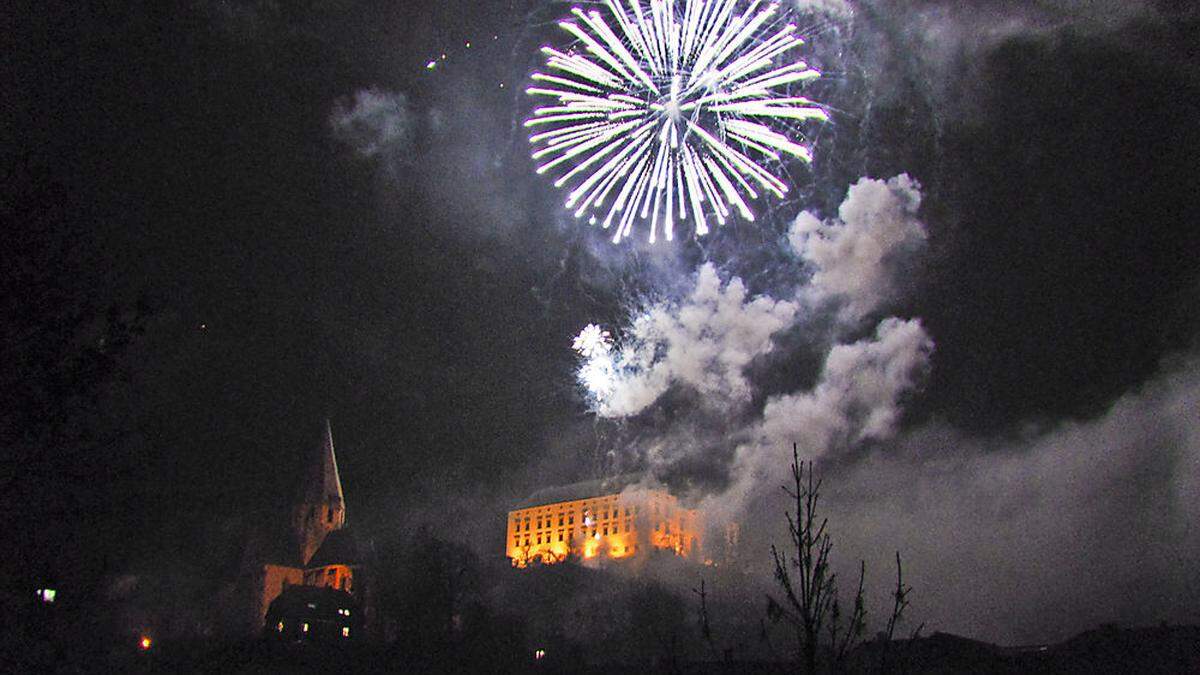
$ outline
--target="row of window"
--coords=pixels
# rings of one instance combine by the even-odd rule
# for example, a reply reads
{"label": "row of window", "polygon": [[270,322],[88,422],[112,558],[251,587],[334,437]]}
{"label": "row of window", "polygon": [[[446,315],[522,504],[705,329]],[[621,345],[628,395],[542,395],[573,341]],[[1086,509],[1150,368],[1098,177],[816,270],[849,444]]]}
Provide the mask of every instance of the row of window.
{"label": "row of window", "polygon": [[[529,531],[534,524],[536,530],[548,529],[555,526],[553,517],[537,518],[531,522],[531,518],[527,516],[523,518],[516,515],[513,519],[513,531]],[[604,521],[621,518],[621,509],[615,507],[614,509],[601,511],[598,518],[592,518],[588,510],[584,510],[582,515],[585,525],[590,525],[597,520]],[[572,526],[575,522],[575,515],[560,513],[557,519],[557,527]],[[637,513],[637,507],[625,507],[624,512],[624,518],[630,518]]]}
{"label": "row of window", "polygon": [[[346,626],[341,627],[341,634],[343,638],[348,638],[350,633],[350,628]],[[308,633],[310,629],[310,624],[307,622],[303,622],[301,626],[302,633]],[[276,627],[278,632],[282,633],[284,631],[285,625],[281,620]]]}
{"label": "row of window", "polygon": [[[621,528],[620,523],[614,523],[610,526],[605,525],[598,528],[584,529],[580,532],[583,536],[592,538],[620,534]],[[538,533],[534,540],[537,545],[553,543],[555,535],[554,533]],[[557,532],[557,542],[563,542],[566,536],[574,537],[576,533],[573,528],[569,530],[561,530]],[[625,532],[633,532],[631,521],[625,521]],[[514,546],[521,546],[521,534],[514,537]],[[529,547],[531,540],[530,535],[526,534],[524,538],[524,545]],[[656,525],[656,532],[660,526]]]}

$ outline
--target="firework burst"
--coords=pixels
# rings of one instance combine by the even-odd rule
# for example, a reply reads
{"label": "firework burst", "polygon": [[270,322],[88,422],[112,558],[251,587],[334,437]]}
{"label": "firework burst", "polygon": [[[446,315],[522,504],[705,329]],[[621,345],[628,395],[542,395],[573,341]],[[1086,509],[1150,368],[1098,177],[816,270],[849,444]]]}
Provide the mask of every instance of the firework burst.
{"label": "firework burst", "polygon": [[709,217],[722,225],[734,210],[747,221],[755,218],[745,199],[756,199],[762,190],[782,198],[789,187],[763,164],[779,164],[784,154],[811,163],[811,149],[787,135],[799,121],[828,119],[822,107],[793,91],[821,74],[800,60],[787,61],[786,54],[804,43],[777,2],[734,0],[602,0],[601,10],[572,9],[573,18],[558,24],[578,41],[566,51],[544,46],[548,73],[536,72],[527,94],[553,101],[536,109],[525,125],[530,131],[538,173],[557,172],[556,187],[570,186],[566,207],[607,229],[614,226],[613,242],[630,235],[635,219],[650,220],[650,242],[656,241],[660,230],[671,240],[677,222],[692,218],[697,236],[707,234]]}
{"label": "firework burst", "polygon": [[595,324],[587,324],[573,340],[572,348],[584,359],[578,371],[579,379],[594,397],[603,398],[612,391],[616,374],[616,367],[612,355],[613,344],[610,333]]}

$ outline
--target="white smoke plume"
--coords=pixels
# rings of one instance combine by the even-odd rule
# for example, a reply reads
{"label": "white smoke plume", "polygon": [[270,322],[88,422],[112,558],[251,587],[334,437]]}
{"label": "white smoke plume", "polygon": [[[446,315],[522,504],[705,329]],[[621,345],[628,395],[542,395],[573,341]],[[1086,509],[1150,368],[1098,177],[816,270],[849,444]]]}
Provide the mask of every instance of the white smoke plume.
{"label": "white smoke plume", "polygon": [[401,153],[409,147],[413,136],[413,120],[408,101],[404,94],[372,88],[356,92],[352,100],[340,100],[335,105],[328,120],[335,137],[366,159],[386,154],[390,160],[402,161]]}
{"label": "white smoke plume", "polygon": [[895,272],[909,257],[923,249],[927,237],[925,227],[917,217],[921,199],[920,186],[905,173],[885,181],[863,177],[849,189],[836,218],[823,221],[809,212],[802,212],[790,228],[789,241],[795,252],[814,269],[810,284],[801,290],[801,297],[813,304],[819,305],[833,302],[839,305],[838,316],[844,323],[853,324],[896,297]]}
{"label": "white smoke plume", "polygon": [[1062,638],[1108,621],[1139,626],[1163,621],[1193,623],[1200,619],[1200,583],[1194,573],[1200,550],[1200,378],[1200,357],[1168,363],[1159,376],[1119,398],[1105,413],[1091,420],[1063,422],[1009,439],[977,439],[937,424],[904,435],[886,452],[875,453],[828,483],[829,514],[843,557],[852,561],[865,557],[869,569],[887,570],[890,551],[903,550],[906,578],[921,600],[912,621],[933,620],[929,628],[1010,643]]}
{"label": "white smoke plume", "polygon": [[903,397],[918,388],[927,372],[934,343],[918,319],[903,320],[892,317],[881,321],[873,336],[854,343],[834,346],[827,355],[819,381],[811,390],[769,398],[765,406],[760,423],[748,431],[749,440],[736,449],[733,487],[725,494],[713,497],[705,506],[710,513],[737,518],[742,510],[765,493],[776,490],[790,460],[789,450],[795,442],[802,460],[811,460],[849,451],[868,441],[880,441],[893,438],[901,415]]}
{"label": "white smoke plume", "polygon": [[843,448],[871,439],[883,439],[893,435],[901,413],[900,404],[902,396],[916,388],[927,369],[934,343],[918,320],[903,320],[892,317],[879,324],[873,337],[850,344],[833,346],[826,359],[819,383],[812,391],[775,397],[768,400],[763,412],[759,443],[774,449],[799,443],[803,456],[813,458],[835,448]]}
{"label": "white smoke plume", "polygon": [[853,10],[850,4],[847,0],[794,0],[793,3],[797,11],[830,16],[836,18],[845,19],[852,16]]}
{"label": "white smoke plume", "polygon": [[773,349],[772,335],[793,324],[798,305],[789,301],[778,301],[765,296],[749,297],[743,282],[736,277],[723,284],[713,264],[703,264],[697,272],[695,286],[689,297],[682,303],[659,303],[635,317],[620,347],[612,357],[614,366],[609,393],[598,397],[595,411],[603,417],[628,417],[643,411],[675,384],[687,387],[701,395],[707,403],[720,406],[736,406],[749,402],[752,390],[743,370],[753,359]]}

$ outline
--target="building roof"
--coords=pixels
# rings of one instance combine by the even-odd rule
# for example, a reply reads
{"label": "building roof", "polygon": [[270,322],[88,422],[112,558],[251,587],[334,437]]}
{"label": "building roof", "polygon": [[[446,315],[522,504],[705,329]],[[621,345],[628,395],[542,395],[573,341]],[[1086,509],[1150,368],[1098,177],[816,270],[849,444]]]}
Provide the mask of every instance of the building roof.
{"label": "building roof", "polygon": [[535,492],[514,506],[513,511],[532,507],[619,493],[623,491],[630,486],[638,484],[644,477],[639,474],[625,474],[613,477],[579,482],[561,486],[555,486],[542,489]]}
{"label": "building roof", "polygon": [[281,614],[303,614],[334,615],[339,608],[357,608],[358,605],[353,596],[345,591],[326,587],[290,585],[271,603],[268,616],[277,616]]}
{"label": "building roof", "polygon": [[357,565],[365,562],[362,551],[353,535],[348,528],[330,531],[319,548],[313,555],[306,566],[307,568],[322,567],[333,565]]}

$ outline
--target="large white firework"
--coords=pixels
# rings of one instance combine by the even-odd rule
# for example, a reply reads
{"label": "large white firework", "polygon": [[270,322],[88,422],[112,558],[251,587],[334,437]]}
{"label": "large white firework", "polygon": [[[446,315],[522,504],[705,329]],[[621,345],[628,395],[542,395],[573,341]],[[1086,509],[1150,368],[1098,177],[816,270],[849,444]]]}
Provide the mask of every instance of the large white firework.
{"label": "large white firework", "polygon": [[592,395],[600,399],[610,394],[615,384],[616,368],[612,353],[613,345],[610,333],[595,324],[587,324],[573,340],[572,347],[584,360],[578,371],[578,377]]}
{"label": "large white firework", "polygon": [[722,225],[734,210],[747,221],[755,218],[744,198],[757,199],[760,189],[782,198],[789,187],[765,165],[778,165],[785,154],[811,163],[810,148],[788,136],[800,121],[828,119],[823,108],[793,90],[821,75],[802,60],[788,60],[787,54],[804,43],[779,3],[755,0],[601,0],[599,9],[572,9],[575,18],[558,24],[577,40],[567,51],[543,47],[550,73],[534,72],[528,94],[554,100],[536,109],[524,126],[531,129],[539,173],[561,170],[555,187],[571,186],[565,205],[578,217],[588,214],[608,229],[615,224],[614,243],[631,234],[635,218],[650,221],[650,242],[656,241],[660,229],[671,240],[676,222],[692,218],[697,236],[707,233],[709,216]]}

